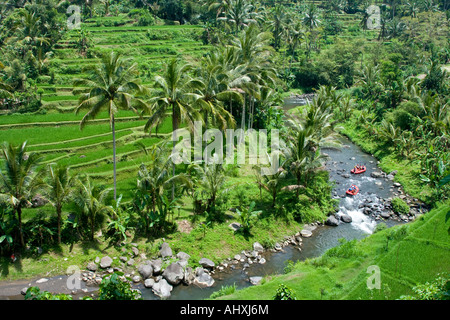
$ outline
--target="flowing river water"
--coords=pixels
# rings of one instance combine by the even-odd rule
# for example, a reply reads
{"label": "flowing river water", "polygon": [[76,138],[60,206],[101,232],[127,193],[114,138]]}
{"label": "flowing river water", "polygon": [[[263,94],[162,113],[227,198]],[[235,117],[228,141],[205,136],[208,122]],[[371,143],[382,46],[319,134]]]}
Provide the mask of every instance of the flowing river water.
{"label": "flowing river water", "polygon": [[[378,221],[369,215],[364,214],[364,204],[369,203],[373,206],[382,208],[383,199],[392,198],[393,184],[391,180],[371,177],[371,172],[380,171],[376,164],[377,160],[370,155],[363,152],[360,148],[344,137],[340,137],[342,148],[338,149],[323,149],[322,152],[327,153],[329,157],[325,165],[330,174],[330,180],[334,182],[333,196],[339,200],[339,210],[336,214],[338,217],[343,214],[349,215],[352,219],[351,223],[340,222],[338,226],[319,225],[313,232],[313,236],[304,238],[301,251],[295,246],[290,245],[283,247],[282,251],[273,252],[268,250],[263,255],[267,262],[263,264],[255,263],[244,269],[240,263],[234,269],[228,268],[213,275],[215,282],[212,287],[202,288],[192,285],[187,286],[182,284],[174,287],[169,299],[186,300],[196,300],[208,298],[213,292],[218,290],[223,286],[235,285],[238,290],[252,285],[249,281],[249,277],[282,274],[288,260],[295,262],[319,256],[328,249],[339,245],[339,239],[344,238],[348,240],[363,238],[373,233]],[[41,289],[56,292],[69,293],[66,287],[67,276],[59,276],[48,279],[45,283],[38,284],[34,281],[24,280],[9,282],[0,282],[0,299],[24,299],[19,290],[31,285],[38,285]],[[133,286],[142,292],[143,299],[148,300],[160,299],[152,291],[141,284]],[[349,174],[350,170],[357,163],[366,165],[367,171],[363,174],[355,175]],[[351,197],[345,196],[345,191],[352,184],[358,185],[360,192],[355,196]],[[86,295],[96,291],[97,287],[87,287],[82,281],[81,283]],[[391,219],[384,221],[388,227],[400,223]]]}

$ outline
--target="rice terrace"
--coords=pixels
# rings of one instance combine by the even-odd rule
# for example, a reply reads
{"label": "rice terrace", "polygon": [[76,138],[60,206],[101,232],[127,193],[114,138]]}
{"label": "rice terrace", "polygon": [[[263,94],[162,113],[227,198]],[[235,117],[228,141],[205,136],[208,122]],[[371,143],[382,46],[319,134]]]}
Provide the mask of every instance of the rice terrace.
{"label": "rice terrace", "polygon": [[[251,300],[256,304],[242,306],[241,315],[272,315],[270,300],[449,300],[450,259],[450,28],[450,3],[445,0],[378,1],[366,0],[294,1],[262,0],[24,0],[0,2],[0,300],[143,300],[204,301],[172,310],[174,314],[212,316],[218,313],[212,302]],[[229,305],[219,312],[232,315]]]}

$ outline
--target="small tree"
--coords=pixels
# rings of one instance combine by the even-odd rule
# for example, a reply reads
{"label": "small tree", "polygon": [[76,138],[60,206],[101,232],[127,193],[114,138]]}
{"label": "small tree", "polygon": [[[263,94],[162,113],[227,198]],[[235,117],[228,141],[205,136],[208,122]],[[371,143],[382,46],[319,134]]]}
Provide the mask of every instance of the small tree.
{"label": "small tree", "polygon": [[238,213],[241,224],[242,224],[244,233],[248,233],[250,231],[251,225],[252,220],[259,214],[263,211],[255,211],[253,210],[255,206],[255,202],[253,201],[250,205],[249,207],[243,207],[242,211],[237,208],[236,207],[236,212]]}

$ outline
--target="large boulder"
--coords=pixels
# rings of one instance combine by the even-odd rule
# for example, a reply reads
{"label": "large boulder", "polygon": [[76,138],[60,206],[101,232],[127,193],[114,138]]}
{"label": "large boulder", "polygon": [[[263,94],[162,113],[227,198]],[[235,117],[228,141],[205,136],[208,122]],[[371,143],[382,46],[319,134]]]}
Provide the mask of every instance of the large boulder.
{"label": "large boulder", "polygon": [[253,285],[258,285],[261,281],[263,277],[259,276],[253,276],[249,278],[250,283]]}
{"label": "large boulder", "polygon": [[92,262],[89,262],[87,266],[87,268],[89,271],[93,271],[93,272],[97,271],[98,267],[96,263]]}
{"label": "large boulder", "polygon": [[164,242],[161,246],[160,250],[160,254],[162,258],[171,257],[172,255],[172,251],[168,243]]}
{"label": "large boulder", "polygon": [[215,282],[213,278],[207,273],[202,269],[197,269],[197,275],[194,280],[193,283],[202,288],[207,287],[211,287],[214,283]]}
{"label": "large boulder", "polygon": [[173,288],[165,279],[162,279],[154,284],[153,283],[152,289],[153,293],[158,296],[162,299],[166,299],[170,297],[171,293],[171,292]]}
{"label": "large boulder", "polygon": [[304,238],[310,237],[312,236],[312,232],[308,229],[302,229],[300,233],[302,237],[306,237]]}
{"label": "large boulder", "polygon": [[383,173],[379,172],[375,172],[377,171],[371,173],[371,177],[376,178],[381,178],[383,177]]}
{"label": "large boulder", "polygon": [[151,260],[151,264],[153,268],[153,272],[156,276],[157,275],[161,272],[162,268],[163,261],[160,259],[154,259],[156,260]]}
{"label": "large boulder", "polygon": [[189,260],[190,256],[190,255],[184,252],[178,252],[176,256],[178,259],[186,261]]}
{"label": "large boulder", "polygon": [[328,217],[326,221],[326,224],[330,226],[336,226],[340,223],[339,222],[334,215],[332,215]]}
{"label": "large boulder", "polygon": [[346,214],[342,214],[340,217],[340,220],[346,223],[351,223],[352,221],[352,217],[350,215]]}
{"label": "large boulder", "polygon": [[138,267],[138,271],[144,280],[150,277],[153,273],[153,269],[152,265],[148,264],[142,264]]}
{"label": "large boulder", "polygon": [[195,279],[195,275],[193,269],[190,267],[186,267],[184,271],[184,275],[183,282],[184,284],[189,285],[193,283]]}
{"label": "large boulder", "polygon": [[113,259],[108,256],[103,257],[100,261],[100,267],[104,269],[109,268],[111,266]]}
{"label": "large boulder", "polygon": [[258,242],[254,242],[256,243],[253,243],[253,250],[257,252],[262,252],[264,251],[264,247]]}
{"label": "large boulder", "polygon": [[183,280],[184,276],[184,271],[181,265],[175,262],[175,263],[170,264],[164,271],[162,275],[169,283],[173,285],[177,285]]}
{"label": "large boulder", "polygon": [[203,259],[200,259],[199,263],[202,267],[209,268],[214,268],[215,264],[214,262],[209,259],[205,258],[201,258]]}

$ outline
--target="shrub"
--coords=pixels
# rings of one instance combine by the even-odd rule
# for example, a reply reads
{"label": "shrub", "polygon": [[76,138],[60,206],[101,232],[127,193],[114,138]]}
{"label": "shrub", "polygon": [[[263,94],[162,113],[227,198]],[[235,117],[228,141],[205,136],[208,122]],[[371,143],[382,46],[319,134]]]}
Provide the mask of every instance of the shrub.
{"label": "shrub", "polygon": [[41,291],[39,287],[29,287],[26,292],[25,296],[25,300],[73,300],[71,295],[61,294],[53,294],[47,291]]}
{"label": "shrub", "polygon": [[99,287],[99,293],[98,300],[141,300],[141,297],[139,291],[133,290],[130,283],[122,280],[118,277],[123,274],[115,272],[109,277],[103,278],[103,279]]}
{"label": "shrub", "polygon": [[295,300],[297,299],[293,290],[283,284],[280,284],[276,291],[276,293],[273,298],[273,300]]}
{"label": "shrub", "polygon": [[424,284],[419,285],[413,288],[415,295],[400,296],[400,300],[450,300],[450,283],[448,275],[443,275],[439,274],[437,278],[430,283],[428,281]]}
{"label": "shrub", "polygon": [[407,205],[405,201],[397,197],[396,197],[392,199],[391,203],[393,211],[398,214],[408,214],[410,209],[408,205]]}

